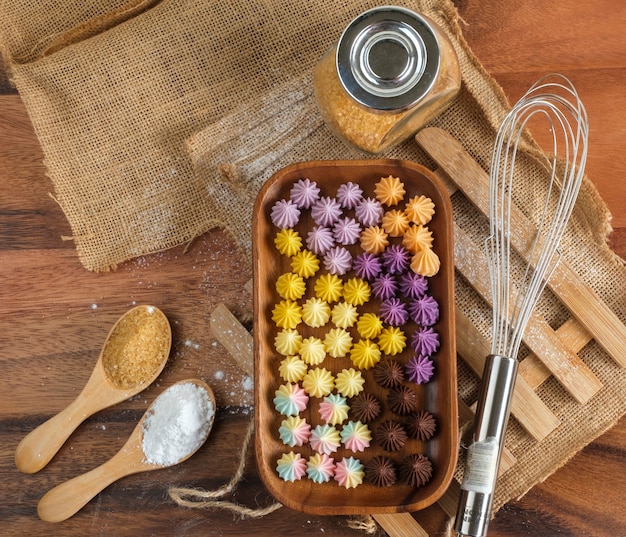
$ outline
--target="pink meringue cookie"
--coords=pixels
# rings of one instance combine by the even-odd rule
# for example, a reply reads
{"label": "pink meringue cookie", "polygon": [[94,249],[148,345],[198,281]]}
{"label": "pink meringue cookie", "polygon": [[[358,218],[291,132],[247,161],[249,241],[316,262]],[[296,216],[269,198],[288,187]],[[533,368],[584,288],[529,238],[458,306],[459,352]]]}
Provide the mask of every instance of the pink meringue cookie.
{"label": "pink meringue cookie", "polygon": [[323,259],[324,266],[331,274],[342,275],[347,273],[352,268],[352,257],[350,253],[346,248],[335,246],[327,251]]}
{"label": "pink meringue cookie", "polygon": [[340,445],[340,435],[338,430],[333,426],[326,424],[318,425],[311,431],[311,435],[309,441],[312,449],[320,453],[330,455],[336,451]]}
{"label": "pink meringue cookie", "polygon": [[354,452],[362,452],[369,446],[372,438],[371,432],[368,427],[360,421],[349,421],[342,429],[341,434],[340,432],[342,443],[344,444],[345,448]]}
{"label": "pink meringue cookie", "polygon": [[294,416],[305,410],[308,404],[309,398],[304,389],[297,384],[286,384],[280,386],[278,390],[275,391],[275,396],[273,400],[276,410],[281,414],[287,416]]}
{"label": "pink meringue cookie", "polygon": [[276,470],[280,478],[286,481],[293,482],[301,479],[306,473],[306,460],[302,458],[301,454],[292,452],[283,454],[277,462]]}
{"label": "pink meringue cookie", "polygon": [[346,209],[354,209],[363,198],[363,191],[358,184],[352,182],[348,182],[341,185],[338,189],[337,194],[337,198],[341,206]]}
{"label": "pink meringue cookie", "polygon": [[332,227],[342,214],[342,210],[340,204],[336,199],[326,196],[322,196],[316,201],[314,203],[311,208],[311,215],[316,224],[327,227]]}
{"label": "pink meringue cookie", "polygon": [[319,413],[322,420],[329,425],[338,425],[348,418],[349,407],[346,402],[346,398],[337,394],[331,394],[323,398],[325,399],[319,404]]}
{"label": "pink meringue cookie", "polygon": [[373,198],[365,198],[355,207],[355,214],[360,223],[365,227],[369,227],[377,225],[381,222],[384,210],[380,202]]}
{"label": "pink meringue cookie", "polygon": [[306,420],[298,416],[289,416],[282,421],[279,430],[279,435],[283,443],[291,447],[304,445],[309,440],[311,427],[306,421]]}
{"label": "pink meringue cookie", "polygon": [[334,479],[339,483],[339,485],[347,489],[356,487],[363,482],[364,474],[364,467],[360,460],[351,457],[344,458],[336,464]]}
{"label": "pink meringue cookie", "polygon": [[294,202],[290,200],[278,200],[272,208],[270,216],[272,222],[276,227],[284,229],[292,228],[299,222],[300,214],[300,210]]}
{"label": "pink meringue cookie", "polygon": [[306,242],[307,248],[317,255],[322,256],[331,248],[334,246],[335,242],[331,229],[323,226],[314,226],[307,234]]}
{"label": "pink meringue cookie", "polygon": [[335,466],[334,459],[323,453],[314,453],[309,459],[307,463],[307,475],[314,483],[324,483],[330,481],[334,474]]}
{"label": "pink meringue cookie", "polygon": [[414,322],[422,326],[432,326],[439,320],[439,306],[436,300],[431,296],[426,294],[420,298],[413,300],[409,305],[409,313]]}
{"label": "pink meringue cookie", "polygon": [[333,236],[338,244],[349,245],[355,244],[359,240],[361,232],[362,231],[360,225],[352,218],[346,217],[344,218],[340,218],[335,224],[333,228]]}
{"label": "pink meringue cookie", "polygon": [[419,355],[416,355],[410,359],[407,363],[405,371],[409,380],[417,384],[423,384],[428,382],[432,378],[434,371],[434,366],[432,360],[427,357]]}
{"label": "pink meringue cookie", "polygon": [[316,182],[313,182],[306,178],[297,181],[292,187],[290,193],[290,199],[300,208],[307,209],[311,207],[315,201],[319,200],[320,194],[320,190]]}

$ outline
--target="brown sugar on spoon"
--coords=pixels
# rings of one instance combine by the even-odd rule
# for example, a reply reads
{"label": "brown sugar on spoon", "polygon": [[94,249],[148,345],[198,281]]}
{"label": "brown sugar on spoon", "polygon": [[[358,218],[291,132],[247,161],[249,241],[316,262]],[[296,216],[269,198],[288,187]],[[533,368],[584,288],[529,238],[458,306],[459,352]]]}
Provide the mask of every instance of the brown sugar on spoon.
{"label": "brown sugar on spoon", "polygon": [[164,340],[168,336],[161,323],[153,321],[155,308],[149,306],[133,310],[124,323],[111,336],[104,347],[103,358],[103,365],[107,378],[116,388],[127,389],[144,383],[154,376],[155,372],[162,366],[162,357],[160,351],[164,346]]}

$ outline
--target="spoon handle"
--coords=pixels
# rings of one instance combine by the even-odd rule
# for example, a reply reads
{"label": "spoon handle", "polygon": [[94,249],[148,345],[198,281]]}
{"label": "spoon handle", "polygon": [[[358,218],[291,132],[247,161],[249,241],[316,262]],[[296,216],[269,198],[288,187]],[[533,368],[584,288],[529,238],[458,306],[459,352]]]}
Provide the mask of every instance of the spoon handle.
{"label": "spoon handle", "polygon": [[15,464],[21,472],[29,474],[37,472],[46,466],[77,427],[89,416],[85,414],[85,402],[81,393],[75,400],[63,410],[45,422],[25,436],[16,448],[15,457]]}
{"label": "spoon handle", "polygon": [[127,444],[113,457],[103,464],[84,474],[75,477],[57,486],[46,493],[40,500],[37,508],[40,519],[47,522],[60,522],[69,518],[75,514],[100,492],[117,480],[130,474],[157,468],[151,465],[143,463],[141,454]]}

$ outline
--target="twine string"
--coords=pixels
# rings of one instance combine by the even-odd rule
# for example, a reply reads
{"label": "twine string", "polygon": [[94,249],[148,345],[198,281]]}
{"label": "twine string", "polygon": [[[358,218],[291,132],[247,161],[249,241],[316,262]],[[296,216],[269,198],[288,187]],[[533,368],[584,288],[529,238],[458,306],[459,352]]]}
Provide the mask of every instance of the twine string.
{"label": "twine string", "polygon": [[255,422],[251,420],[245,435],[240,454],[239,463],[237,470],[229,482],[214,490],[208,491],[200,489],[187,487],[171,487],[168,491],[169,496],[180,506],[191,508],[218,509],[228,510],[244,518],[261,518],[281,508],[282,504],[276,502],[264,508],[252,509],[234,502],[221,500],[225,496],[234,491],[243,476],[246,460],[246,454],[251,440]]}

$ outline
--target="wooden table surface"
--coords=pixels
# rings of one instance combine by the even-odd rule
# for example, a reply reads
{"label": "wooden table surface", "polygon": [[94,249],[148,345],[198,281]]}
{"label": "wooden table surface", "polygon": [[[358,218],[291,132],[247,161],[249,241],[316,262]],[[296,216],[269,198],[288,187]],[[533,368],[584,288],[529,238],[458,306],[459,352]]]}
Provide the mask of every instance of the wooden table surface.
{"label": "wooden table surface", "polygon": [[[229,512],[179,508],[168,497],[167,490],[172,484],[212,490],[229,481],[238,465],[240,447],[253,412],[249,380],[209,332],[209,315],[222,301],[238,315],[250,310],[251,298],[243,288],[251,273],[237,262],[234,246],[217,230],[197,239],[185,253],[183,247],[129,261],[114,272],[102,274],[89,273],[78,262],[72,242],[60,238],[72,234],[62,212],[48,194],[53,189],[42,164],[42,153],[22,102],[2,72],[0,76],[0,506],[0,535],[45,535],[68,536],[107,535],[177,535],[182,536],[237,535],[253,532],[257,535],[364,535],[362,531],[349,528],[347,517],[315,517],[282,509],[260,520],[240,519]],[[590,145],[587,172],[613,213],[612,249],[626,258],[626,36],[623,29],[626,5],[622,0],[525,0],[513,3],[496,0],[457,0],[466,38],[476,54],[514,102],[542,74],[557,71],[571,77],[587,107],[590,124]],[[201,452],[179,467],[127,477],[107,488],[72,519],[52,526],[38,520],[36,509],[38,500],[48,489],[107,460],[120,448],[147,406],[166,386],[186,377],[203,377],[214,387],[220,408],[211,437]],[[20,438],[72,401],[87,380],[109,328],[120,314],[138,302],[158,305],[171,320],[174,339],[170,361],[157,383],[139,396],[89,418],[82,424],[47,468],[32,476],[17,472],[12,458]],[[538,535],[545,537],[626,536],[626,417],[519,501],[511,501],[498,513],[489,530],[492,537]],[[252,449],[248,451],[243,481],[227,499],[255,508],[273,504],[256,473]],[[439,521],[425,528],[432,536],[443,531]]]}

